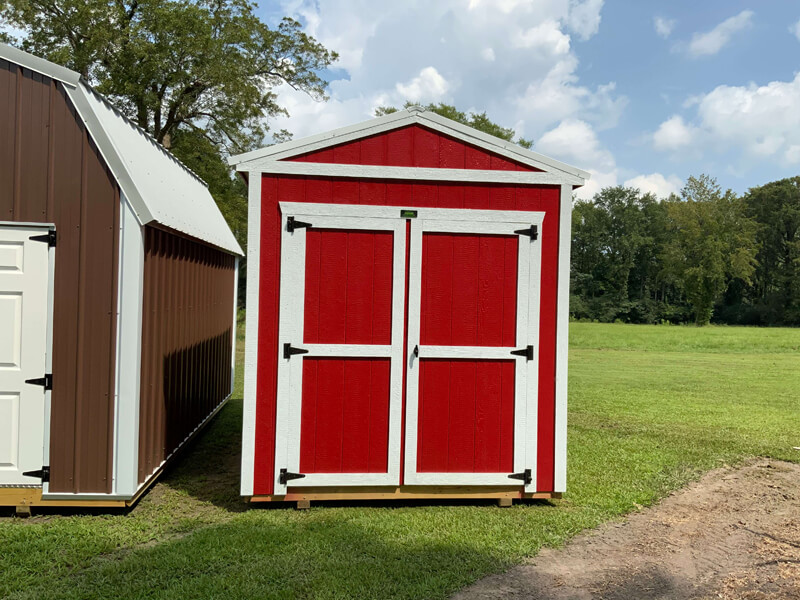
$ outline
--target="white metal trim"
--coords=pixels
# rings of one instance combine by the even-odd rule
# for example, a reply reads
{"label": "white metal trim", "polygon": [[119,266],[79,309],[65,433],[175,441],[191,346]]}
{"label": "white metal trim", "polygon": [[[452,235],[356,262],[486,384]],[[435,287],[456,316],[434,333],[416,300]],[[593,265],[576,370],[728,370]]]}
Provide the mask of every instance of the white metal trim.
{"label": "white metal trim", "polygon": [[118,280],[116,364],[115,368],[114,449],[112,475],[112,493],[127,495],[133,494],[138,486],[138,462],[142,335],[142,312],[144,257],[144,247],[143,230],[124,194],[120,195],[119,271]]}
{"label": "white metal trim", "polygon": [[561,172],[536,172],[468,169],[384,166],[332,163],[318,163],[279,161],[270,159],[261,159],[246,164],[249,169],[259,170],[266,174],[324,177],[426,181],[441,181],[465,183],[491,183],[525,185],[559,185],[563,183],[582,185],[584,180],[577,176]]}
{"label": "white metal trim", "polygon": [[73,87],[77,86],[80,80],[79,73],[3,43],[0,43],[0,58],[29,69]]}
{"label": "white metal trim", "polygon": [[[535,452],[531,460],[529,435],[530,427],[529,413],[538,406],[538,389],[528,384],[529,377],[538,370],[538,320],[528,321],[531,314],[538,315],[538,306],[534,313],[528,308],[531,301],[538,302],[538,283],[530,273],[540,274],[541,244],[520,235],[518,257],[517,318],[516,336],[520,346],[534,344],[534,360],[528,361],[523,357],[509,354],[515,347],[426,346],[420,344],[422,232],[464,232],[508,235],[532,222],[539,225],[543,222],[544,213],[530,213],[522,211],[476,211],[460,209],[439,209],[433,216],[412,220],[409,285],[408,330],[409,348],[406,399],[406,435],[404,481],[410,485],[436,484],[441,485],[519,485],[505,473],[431,473],[417,472],[417,442],[419,398],[419,373],[414,368],[418,360],[412,349],[417,346],[420,358],[469,358],[503,360],[515,360],[514,473],[531,467],[534,482],[525,487],[526,491],[535,491]],[[516,222],[508,220],[508,217],[519,217]],[[519,284],[529,281],[528,286]]]}
{"label": "white metal trim", "polygon": [[279,160],[322,149],[409,125],[418,124],[518,162],[546,170],[554,169],[563,173],[575,176],[583,180],[576,185],[582,185],[591,175],[587,172],[464,125],[418,107],[412,107],[395,113],[298,140],[291,141],[238,155],[229,158],[229,164],[242,166],[240,170],[249,170],[251,163],[257,160],[267,158]]}
{"label": "white metal trim", "polygon": [[[281,203],[282,216],[279,350],[285,342],[309,350],[308,354],[296,355],[291,359],[278,358],[278,401],[276,425],[274,495],[284,495],[288,487],[304,487],[322,485],[390,485],[399,483],[402,408],[404,304],[405,296],[405,221],[398,217],[393,221],[365,216],[358,205],[338,205],[346,211],[335,215],[315,214],[312,206],[294,203]],[[299,472],[302,388],[302,365],[304,356],[357,356],[390,358],[390,389],[387,473],[308,473],[303,479],[292,480],[288,486],[279,482],[280,468],[287,468],[289,472]],[[355,229],[392,231],[394,235],[393,255],[392,330],[392,345],[342,344],[303,344],[304,319],[306,228],[300,228],[291,233],[287,231],[288,217],[300,215],[293,208],[302,209],[302,215],[312,221],[315,228]]]}
{"label": "white metal trim", "polygon": [[[53,349],[54,327],[55,281],[55,247],[50,247],[48,253],[48,289],[47,310],[46,349],[45,364],[46,372],[53,373],[52,365]],[[43,445],[43,458],[42,465],[50,465],[50,433],[51,413],[52,391],[46,391],[44,402]],[[42,487],[44,494],[49,488],[49,482],[43,482]],[[49,225],[45,228],[52,230],[56,229],[54,225]]]}
{"label": "white metal trim", "polygon": [[248,173],[248,236],[247,259],[246,319],[243,417],[241,476],[241,496],[252,496],[254,487],[256,411],[258,390],[257,385],[260,272],[261,200],[262,177],[260,173]]}
{"label": "white metal trim", "polygon": [[560,197],[560,213],[558,267],[558,282],[556,336],[556,365],[554,466],[554,492],[566,492],[567,446],[568,374],[569,336],[569,294],[570,272],[572,203],[572,186],[562,185]]}

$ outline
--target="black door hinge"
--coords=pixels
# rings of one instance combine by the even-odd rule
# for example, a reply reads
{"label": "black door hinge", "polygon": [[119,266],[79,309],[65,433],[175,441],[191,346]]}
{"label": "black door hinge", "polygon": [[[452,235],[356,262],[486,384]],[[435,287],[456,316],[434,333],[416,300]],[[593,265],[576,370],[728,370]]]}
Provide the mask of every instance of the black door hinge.
{"label": "black door hinge", "polygon": [[22,474],[23,476],[39,478],[41,479],[43,483],[50,481],[50,466],[43,466],[42,469],[38,470],[23,472]]}
{"label": "black door hinge", "polygon": [[279,474],[279,481],[281,485],[286,485],[288,481],[298,479],[304,478],[306,474],[292,473],[288,472],[287,468],[281,468]]}
{"label": "black door hinge", "polygon": [[532,241],[538,239],[538,225],[531,225],[530,228],[521,229],[519,230],[515,230],[514,233],[522,235],[526,235],[530,237]]}
{"label": "black door hinge", "polygon": [[527,361],[532,361],[534,358],[534,349],[532,345],[529,345],[522,349],[511,351],[510,354],[520,356],[525,356]]}
{"label": "black door hinge", "polygon": [[525,469],[522,473],[518,473],[510,474],[508,477],[512,479],[518,479],[523,481],[526,486],[532,483],[532,473],[531,469]]}
{"label": "black door hinge", "polygon": [[56,230],[49,230],[48,233],[29,237],[30,241],[36,241],[48,243],[48,247],[55,247],[57,239]]}
{"label": "black door hinge", "polygon": [[283,355],[284,359],[289,359],[293,355],[306,354],[310,351],[306,349],[292,347],[290,343],[284,343],[283,350]]}
{"label": "black door hinge", "polygon": [[53,380],[52,374],[45,374],[44,377],[25,380],[25,383],[34,385],[38,385],[43,386],[46,391],[52,390]]}
{"label": "black door hinge", "polygon": [[297,229],[302,228],[311,228],[313,225],[310,223],[297,220],[291,215],[287,220],[287,232],[293,232]]}

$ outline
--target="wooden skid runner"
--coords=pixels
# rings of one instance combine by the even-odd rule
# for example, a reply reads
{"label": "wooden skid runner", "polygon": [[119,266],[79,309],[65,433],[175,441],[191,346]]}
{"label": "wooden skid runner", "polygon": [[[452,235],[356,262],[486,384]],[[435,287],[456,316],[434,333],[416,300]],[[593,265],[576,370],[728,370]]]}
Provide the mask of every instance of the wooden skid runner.
{"label": "wooden skid runner", "polygon": [[33,507],[66,507],[107,508],[113,507],[120,508],[124,507],[129,503],[124,500],[112,500],[92,499],[46,500],[42,499],[42,492],[41,488],[0,488],[0,506]]}
{"label": "wooden skid runner", "polygon": [[250,497],[249,502],[287,502],[331,500],[359,500],[446,499],[560,499],[562,493],[550,492],[524,493],[518,488],[483,486],[415,486],[376,487],[361,487],[289,488],[287,495],[260,495]]}

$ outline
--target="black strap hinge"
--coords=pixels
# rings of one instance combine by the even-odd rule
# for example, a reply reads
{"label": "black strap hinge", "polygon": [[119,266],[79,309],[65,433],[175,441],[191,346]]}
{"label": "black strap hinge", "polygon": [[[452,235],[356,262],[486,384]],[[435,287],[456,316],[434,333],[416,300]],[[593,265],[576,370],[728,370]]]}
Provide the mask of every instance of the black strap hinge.
{"label": "black strap hinge", "polygon": [[538,239],[538,225],[531,225],[530,228],[521,229],[519,230],[515,230],[514,233],[522,235],[526,235],[530,237],[532,241]]}
{"label": "black strap hinge", "polygon": [[55,247],[57,239],[56,230],[50,230],[45,234],[32,236],[28,238],[32,241],[44,242],[48,244],[48,247]]}
{"label": "black strap hinge", "polygon": [[282,485],[286,485],[288,481],[298,479],[304,478],[306,474],[295,473],[291,473],[285,468],[281,468],[279,474],[279,483]]}
{"label": "black strap hinge", "polygon": [[522,473],[518,473],[510,474],[508,477],[512,479],[518,479],[523,481],[526,486],[532,483],[532,473],[531,469],[525,469]]}
{"label": "black strap hinge", "polygon": [[293,355],[304,354],[308,354],[309,350],[301,348],[292,347],[290,343],[284,343],[283,348],[283,355],[284,359],[289,359]]}
{"label": "black strap hinge", "polygon": [[522,349],[511,351],[510,354],[518,356],[525,356],[527,361],[532,361],[534,358],[534,349],[532,345],[529,345]]}
{"label": "black strap hinge", "polygon": [[41,479],[43,483],[50,481],[50,466],[43,466],[42,469],[38,470],[23,472],[22,474],[23,476],[39,478]]}
{"label": "black strap hinge", "polygon": [[38,385],[43,386],[46,391],[52,390],[53,378],[52,374],[45,374],[44,377],[25,380],[25,383],[33,385]]}
{"label": "black strap hinge", "polygon": [[287,220],[287,232],[293,232],[297,229],[302,228],[311,228],[313,224],[297,220],[293,216],[289,216]]}

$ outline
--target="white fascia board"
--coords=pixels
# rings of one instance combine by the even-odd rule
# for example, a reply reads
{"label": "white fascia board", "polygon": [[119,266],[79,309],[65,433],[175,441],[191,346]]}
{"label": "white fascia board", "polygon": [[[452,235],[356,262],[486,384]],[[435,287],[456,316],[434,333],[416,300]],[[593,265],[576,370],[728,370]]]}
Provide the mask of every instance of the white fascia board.
{"label": "white fascia board", "polygon": [[426,181],[441,181],[465,183],[487,183],[537,185],[559,185],[563,184],[582,185],[584,180],[576,176],[563,172],[539,172],[411,167],[342,164],[338,163],[317,163],[278,161],[270,159],[260,159],[246,164],[247,168],[267,174],[366,179],[372,178],[378,179]]}
{"label": "white fascia board", "polygon": [[80,75],[74,71],[18,49],[0,42],[0,58],[19,65],[23,67],[59,81],[72,87],[76,87],[80,80]]}
{"label": "white fascia board", "polygon": [[156,220],[145,203],[119,155],[114,145],[85,96],[85,92],[79,87],[66,89],[71,100],[102,156],[115,178],[117,183],[133,209],[137,220],[141,226]]}
{"label": "white fascia board", "polygon": [[579,180],[573,185],[582,185],[590,178],[590,174],[585,171],[482,132],[418,107],[412,107],[395,113],[324,133],[230,157],[227,162],[241,171],[247,171],[254,168],[252,162],[261,159],[281,160],[413,124],[418,124],[507,158],[547,171],[555,170],[572,176]]}
{"label": "white fascia board", "polygon": [[250,169],[245,163],[261,158],[283,156],[294,156],[346,142],[346,141],[401,127],[414,122],[412,115],[416,112],[405,109],[387,115],[311,136],[274,145],[229,157],[227,162],[232,166],[239,166],[238,171],[246,172]]}

